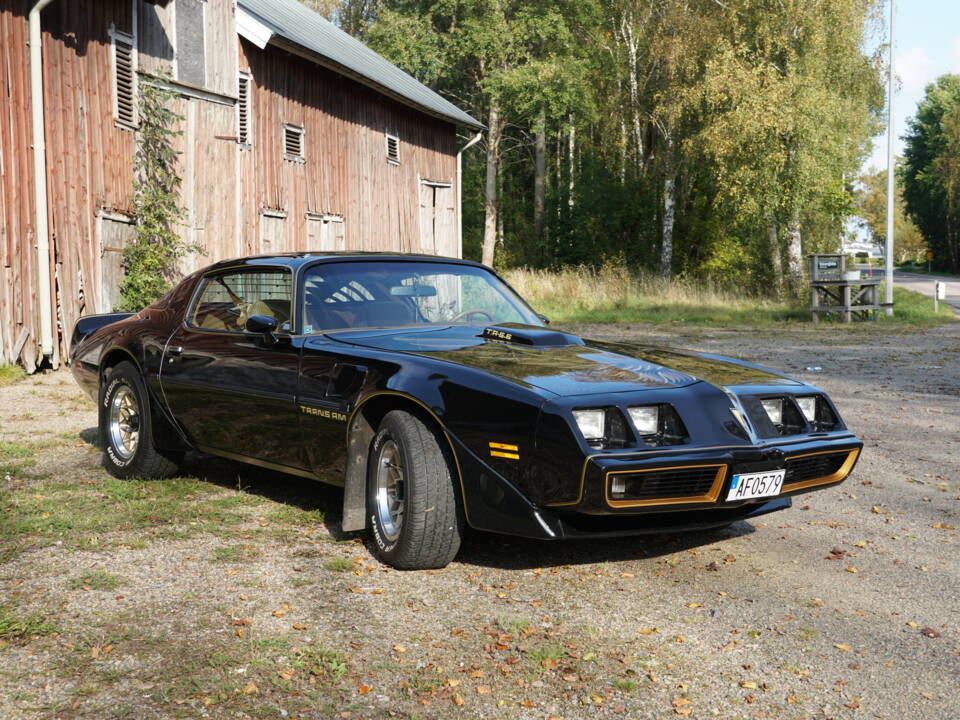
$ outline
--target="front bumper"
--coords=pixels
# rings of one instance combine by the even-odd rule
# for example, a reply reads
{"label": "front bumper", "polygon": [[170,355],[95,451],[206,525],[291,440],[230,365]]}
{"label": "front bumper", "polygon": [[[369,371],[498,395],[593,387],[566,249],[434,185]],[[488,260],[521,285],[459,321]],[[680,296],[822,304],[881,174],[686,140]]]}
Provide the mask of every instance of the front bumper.
{"label": "front bumper", "polygon": [[[486,463],[457,441],[457,447],[467,520],[476,529],[535,538],[552,539],[582,537],[604,537],[704,529],[721,526],[790,507],[790,496],[839,484],[850,474],[858,459],[863,442],[846,432],[824,437],[812,437],[786,442],[676,450],[595,454],[583,460],[579,498],[571,502],[537,506]],[[610,480],[617,475],[633,476],[702,467],[707,483],[682,495],[668,492],[620,502],[610,499]],[[777,496],[729,503],[724,500],[734,474],[787,468],[782,494]]]}

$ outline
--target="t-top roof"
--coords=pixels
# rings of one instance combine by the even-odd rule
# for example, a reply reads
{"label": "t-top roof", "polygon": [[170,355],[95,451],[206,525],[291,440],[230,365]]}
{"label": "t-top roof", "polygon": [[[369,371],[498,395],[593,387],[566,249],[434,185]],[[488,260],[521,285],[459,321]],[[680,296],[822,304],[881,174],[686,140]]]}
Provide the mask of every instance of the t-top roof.
{"label": "t-top roof", "polygon": [[[329,61],[332,68],[341,72],[428,113],[474,129],[479,129],[484,126],[468,114],[321,16],[296,0],[239,0],[238,8],[266,27],[272,34],[262,38],[261,48],[274,34]],[[242,21],[238,16],[238,27]],[[242,29],[241,34],[248,36]]]}

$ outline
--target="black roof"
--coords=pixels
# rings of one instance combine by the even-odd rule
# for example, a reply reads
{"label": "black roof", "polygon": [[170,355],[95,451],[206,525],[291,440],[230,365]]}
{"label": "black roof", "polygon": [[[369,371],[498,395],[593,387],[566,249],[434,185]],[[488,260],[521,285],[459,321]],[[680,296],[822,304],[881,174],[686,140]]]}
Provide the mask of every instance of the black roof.
{"label": "black roof", "polygon": [[341,251],[337,252],[311,251],[292,252],[251,256],[223,260],[204,268],[202,272],[239,266],[280,265],[296,269],[304,265],[318,260],[341,261],[349,260],[370,261],[380,260],[387,261],[411,261],[466,265],[490,269],[481,263],[473,261],[426,254],[366,251]]}

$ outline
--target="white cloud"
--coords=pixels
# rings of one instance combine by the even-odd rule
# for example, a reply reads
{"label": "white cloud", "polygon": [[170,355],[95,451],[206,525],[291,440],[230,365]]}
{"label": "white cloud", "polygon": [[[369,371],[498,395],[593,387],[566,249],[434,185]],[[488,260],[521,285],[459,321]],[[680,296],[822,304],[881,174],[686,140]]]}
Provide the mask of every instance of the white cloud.
{"label": "white cloud", "polygon": [[[912,96],[920,94],[927,84],[933,81],[936,77],[935,64],[932,58],[924,47],[914,47],[898,52],[895,60],[896,64],[896,73],[902,84],[901,93],[908,96]],[[960,49],[955,43],[954,50]]]}

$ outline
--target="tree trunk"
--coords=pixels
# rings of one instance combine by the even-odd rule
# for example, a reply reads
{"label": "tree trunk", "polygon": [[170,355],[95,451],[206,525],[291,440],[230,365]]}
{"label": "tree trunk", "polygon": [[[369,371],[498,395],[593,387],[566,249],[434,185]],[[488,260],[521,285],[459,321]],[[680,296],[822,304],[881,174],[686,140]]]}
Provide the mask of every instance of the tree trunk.
{"label": "tree trunk", "polygon": [[644,153],[639,104],[639,88],[637,76],[638,42],[634,35],[632,25],[629,19],[625,17],[622,22],[621,27],[628,53],[628,71],[631,107],[631,113],[636,154],[637,166],[642,175]]}
{"label": "tree trunk", "polygon": [[571,112],[568,116],[569,129],[568,140],[568,198],[567,202],[570,216],[569,221],[572,227],[573,219],[573,212],[575,205],[575,161],[576,139],[576,128],[574,122],[573,114]]}
{"label": "tree trunk", "polygon": [[534,241],[537,247],[542,244],[544,232],[545,206],[546,174],[546,125],[545,110],[541,108],[535,121],[535,165],[534,188]]}
{"label": "tree trunk", "polygon": [[802,240],[799,216],[794,215],[788,226],[787,233],[788,286],[791,296],[795,299],[799,299],[803,280]]}
{"label": "tree trunk", "polygon": [[777,297],[781,297],[783,290],[783,268],[779,237],[778,227],[775,216],[771,216],[769,220],[768,229],[768,239],[770,260],[774,278],[774,291]]}
{"label": "tree trunk", "polygon": [[672,147],[668,146],[666,152],[668,158],[665,175],[663,192],[662,243],[661,250],[660,273],[662,277],[669,278],[672,274],[674,216],[675,212],[676,194],[675,177],[672,159]]}
{"label": "tree trunk", "polygon": [[497,96],[491,96],[488,123],[487,157],[485,188],[485,211],[484,232],[482,248],[482,263],[493,267],[497,239],[498,217],[498,177],[500,154],[500,145],[502,126],[501,122],[499,100]]}

